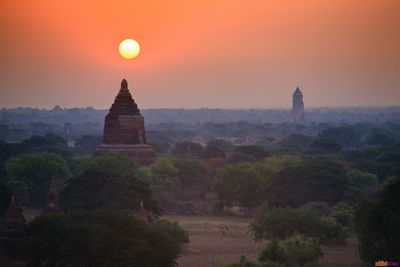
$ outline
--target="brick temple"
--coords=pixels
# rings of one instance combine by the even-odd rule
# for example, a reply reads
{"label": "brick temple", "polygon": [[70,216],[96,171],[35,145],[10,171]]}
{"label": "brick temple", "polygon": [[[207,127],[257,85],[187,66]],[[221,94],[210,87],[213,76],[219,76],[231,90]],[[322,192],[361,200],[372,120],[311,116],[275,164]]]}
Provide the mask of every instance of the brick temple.
{"label": "brick temple", "polygon": [[155,160],[156,156],[152,147],[147,144],[146,140],[144,122],[144,118],[141,114],[129,90],[127,81],[124,78],[121,83],[121,87],[117,96],[108,113],[105,118],[103,141],[94,154],[99,155],[103,155],[110,152],[116,152],[130,157],[138,164],[142,166],[150,164]]}

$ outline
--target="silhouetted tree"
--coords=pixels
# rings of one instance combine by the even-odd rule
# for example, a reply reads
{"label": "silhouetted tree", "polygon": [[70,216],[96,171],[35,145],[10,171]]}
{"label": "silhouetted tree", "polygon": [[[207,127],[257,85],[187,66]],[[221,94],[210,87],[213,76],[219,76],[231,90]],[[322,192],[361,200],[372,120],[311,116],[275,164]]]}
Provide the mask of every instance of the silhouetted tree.
{"label": "silhouetted tree", "polygon": [[383,259],[387,261],[394,261],[398,260],[400,248],[400,233],[398,230],[400,223],[400,178],[398,177],[387,183],[380,194],[376,202],[366,202],[362,204],[356,209],[355,216],[355,228],[358,235],[359,243],[359,249],[360,257],[364,260],[372,263],[377,259]]}
{"label": "silhouetted tree", "polygon": [[268,189],[269,202],[272,206],[287,207],[298,207],[310,202],[326,202],[330,204],[336,203],[340,201],[347,186],[346,176],[343,167],[333,161],[313,159],[314,160],[305,160],[283,169],[274,176]]}
{"label": "silhouetted tree", "polygon": [[175,266],[175,261],[179,255],[183,244],[189,241],[187,235],[177,224],[165,221],[156,221],[152,223],[146,223],[135,219],[132,215],[107,211],[100,211],[93,213],[75,213],[63,215],[41,216],[35,218],[29,225],[25,233],[24,250],[23,257],[29,266],[58,266],[62,267],[75,266],[95,267],[100,266],[110,267],[117,266],[139,266],[170,267]]}

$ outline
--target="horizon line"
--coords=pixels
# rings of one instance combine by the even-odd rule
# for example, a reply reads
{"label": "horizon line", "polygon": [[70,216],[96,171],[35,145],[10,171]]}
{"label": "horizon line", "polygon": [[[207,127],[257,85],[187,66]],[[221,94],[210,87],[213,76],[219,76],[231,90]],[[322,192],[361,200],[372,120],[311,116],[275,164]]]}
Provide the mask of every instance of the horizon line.
{"label": "horizon line", "polygon": [[[283,106],[276,106],[274,107],[196,107],[192,108],[182,107],[154,107],[140,108],[140,110],[151,110],[162,109],[183,110],[199,110],[203,109],[218,110],[255,110],[253,109],[262,110],[291,110],[291,107]],[[25,109],[32,109],[45,110],[49,111],[60,108],[64,110],[73,109],[86,109],[103,110],[107,110],[110,108],[97,108],[92,106],[70,107],[63,107],[59,105],[55,105],[51,108],[41,107],[26,106],[6,107],[0,107],[0,110]],[[304,110],[310,109],[333,108],[400,108],[400,104],[392,105],[394,104],[388,105],[376,104],[378,105],[359,105],[327,106],[329,105],[323,106],[313,106],[305,107]]]}

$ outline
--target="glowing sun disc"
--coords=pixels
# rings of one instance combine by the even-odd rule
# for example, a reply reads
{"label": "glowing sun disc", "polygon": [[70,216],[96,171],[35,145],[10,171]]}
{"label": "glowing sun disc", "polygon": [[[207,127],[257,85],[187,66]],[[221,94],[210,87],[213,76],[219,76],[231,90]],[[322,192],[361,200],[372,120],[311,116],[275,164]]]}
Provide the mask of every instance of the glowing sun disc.
{"label": "glowing sun disc", "polygon": [[132,59],[138,56],[140,52],[140,46],[138,42],[132,39],[126,39],[121,42],[119,46],[119,52],[122,57],[126,59]]}

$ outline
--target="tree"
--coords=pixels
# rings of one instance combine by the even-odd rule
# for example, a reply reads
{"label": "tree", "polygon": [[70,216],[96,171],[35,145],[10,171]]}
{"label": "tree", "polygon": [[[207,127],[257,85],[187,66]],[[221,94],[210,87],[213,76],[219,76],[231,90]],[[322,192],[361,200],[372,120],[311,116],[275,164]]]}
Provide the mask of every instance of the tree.
{"label": "tree", "polygon": [[286,146],[294,146],[304,149],[308,148],[312,143],[314,139],[313,137],[301,134],[293,134],[288,136],[279,142],[281,143],[279,144]]}
{"label": "tree", "polygon": [[328,128],[321,131],[318,136],[320,139],[324,139],[332,141],[337,143],[341,146],[346,148],[354,146],[358,141],[358,138],[350,127],[330,127],[332,128]]}
{"label": "tree", "polygon": [[203,147],[199,144],[187,141],[183,142],[180,142],[176,143],[171,153],[176,156],[180,156],[199,157],[203,151]]}
{"label": "tree", "polygon": [[9,205],[9,203],[11,199],[12,193],[8,187],[6,182],[4,178],[0,177],[0,218],[2,218]]}
{"label": "tree", "polygon": [[227,158],[226,163],[231,164],[235,164],[245,162],[252,162],[256,161],[256,158],[254,156],[244,153],[238,152],[234,152]]}
{"label": "tree", "polygon": [[46,202],[47,192],[49,188],[51,179],[54,177],[60,180],[66,180],[71,174],[66,162],[60,155],[44,152],[43,152],[41,153],[34,153],[21,155],[10,159],[6,162],[5,167],[9,187],[13,192],[21,203],[27,204],[33,207],[42,207]]}
{"label": "tree", "polygon": [[157,203],[153,200],[151,191],[148,184],[142,181],[137,178],[136,166],[130,158],[120,155],[111,154],[89,159],[83,162],[77,175],[73,178],[69,179],[65,187],[60,193],[60,201],[65,210],[96,210],[100,209],[123,210],[135,210],[139,208],[141,202],[143,201],[145,208],[156,214],[160,213]]}
{"label": "tree", "polygon": [[342,226],[346,228],[346,232],[352,230],[353,226],[354,214],[354,208],[346,203],[340,202],[335,206],[333,211],[330,215],[335,218],[337,222],[341,224]]}
{"label": "tree", "polygon": [[150,176],[151,180],[150,183],[153,189],[157,190],[166,191],[172,190],[175,191],[180,188],[180,182],[178,176],[178,171],[171,160],[165,157],[159,157],[149,166],[150,172]]}
{"label": "tree", "polygon": [[327,139],[317,139],[309,146],[312,148],[323,153],[330,153],[339,151],[341,148],[341,146],[337,143],[334,141]]}
{"label": "tree", "polygon": [[171,139],[164,133],[162,131],[150,130],[146,132],[147,142],[159,153],[167,153],[170,149],[172,145],[171,144],[173,143]]}
{"label": "tree", "polygon": [[363,172],[359,170],[355,169],[349,169],[346,173],[347,178],[349,186],[353,186],[359,188],[363,188],[367,186],[371,186],[376,185],[378,181],[377,176],[371,173]]}
{"label": "tree", "polygon": [[378,177],[379,182],[384,182],[387,178],[388,177],[394,173],[396,169],[396,166],[389,163],[383,162],[377,162],[373,160],[362,160],[362,159],[354,162],[353,167],[362,171],[362,172],[366,172],[374,174]]}
{"label": "tree", "polygon": [[266,158],[262,161],[263,166],[270,169],[273,173],[277,173],[282,170],[288,167],[296,164],[301,162],[300,158],[288,155],[280,157],[274,156]]}
{"label": "tree", "polygon": [[43,146],[54,145],[66,145],[66,140],[60,136],[53,134],[49,133],[44,136],[40,136],[34,135],[27,139],[21,142],[21,144],[27,147],[32,148]]}
{"label": "tree", "polygon": [[123,176],[124,175],[135,174],[138,168],[134,161],[130,158],[124,155],[117,153],[109,153],[102,156],[94,157],[86,157],[80,158],[79,162],[76,167],[75,173],[78,175],[88,170],[95,170],[106,174],[113,175],[119,175]]}
{"label": "tree", "polygon": [[287,208],[283,209],[272,209],[256,217],[250,224],[250,228],[256,240],[260,240],[264,239],[267,240],[273,238],[284,239],[296,233],[297,233],[314,238],[322,242],[328,243],[333,242],[342,242],[346,236],[344,229],[333,217],[327,216],[321,216],[315,212],[307,209],[292,209]]}
{"label": "tree", "polygon": [[250,210],[263,202],[265,189],[268,182],[268,180],[262,176],[259,169],[257,169],[257,165],[249,163],[241,163],[234,165],[226,165],[221,169],[218,172],[216,176],[216,182],[217,190],[224,204],[229,205],[235,203],[250,209]]}
{"label": "tree", "polygon": [[211,146],[207,146],[204,150],[201,155],[201,158],[205,159],[216,158],[225,158],[225,152],[220,149],[221,148]]}
{"label": "tree", "polygon": [[373,127],[374,128],[370,128],[363,139],[364,143],[367,145],[377,146],[388,147],[393,146],[395,143],[395,139],[391,136],[390,132],[385,129],[381,128]]}
{"label": "tree", "polygon": [[319,159],[304,160],[281,170],[271,179],[271,183],[268,189],[269,202],[272,206],[283,207],[298,207],[310,202],[326,202],[329,204],[334,204],[341,200],[346,188],[346,177],[343,167],[336,163],[331,161]]}
{"label": "tree", "polygon": [[213,139],[208,142],[206,147],[212,148],[216,148],[226,153],[231,152],[234,150],[234,146],[230,141],[222,139]]}
{"label": "tree", "polygon": [[306,264],[317,263],[319,259],[323,254],[320,246],[317,240],[312,238],[307,237],[297,234],[295,234],[283,240],[272,239],[260,254],[259,261],[263,263],[275,263],[282,264],[286,267],[295,267],[306,266]]}
{"label": "tree", "polygon": [[253,157],[257,160],[260,160],[270,155],[269,154],[269,153],[265,151],[263,147],[255,145],[247,145],[243,146],[240,146],[236,147],[235,152],[238,152],[243,153],[249,155]]}
{"label": "tree", "polygon": [[181,187],[181,191],[185,192],[192,191],[199,192],[206,189],[211,186],[211,180],[207,169],[205,165],[201,161],[193,159],[180,159],[178,160],[174,160],[173,164],[177,171],[177,177],[179,178],[179,182]]}
{"label": "tree", "polygon": [[90,154],[94,152],[96,148],[100,145],[102,141],[102,137],[98,136],[88,135],[84,135],[82,136],[76,140],[76,149],[81,153],[86,154]]}
{"label": "tree", "polygon": [[58,135],[51,133],[47,134],[46,133],[45,137],[48,141],[50,145],[67,145],[67,141],[62,137]]}
{"label": "tree", "polygon": [[400,233],[398,230],[400,223],[400,178],[398,177],[390,181],[385,185],[376,202],[366,202],[357,207],[355,214],[355,229],[357,233],[359,242],[359,253],[361,258],[366,261],[371,262],[375,261],[377,259],[383,259],[387,261],[394,261],[398,260],[400,248]]}
{"label": "tree", "polygon": [[73,266],[84,266],[88,267],[103,266],[107,267],[118,266],[141,266],[164,267],[175,266],[175,261],[179,254],[183,243],[188,242],[187,234],[177,225],[166,221],[157,221],[153,223],[146,223],[136,220],[132,215],[107,211],[99,211],[94,213],[75,213],[63,215],[41,216],[37,217],[29,224],[25,234],[23,256],[29,266],[58,266],[62,267]]}

